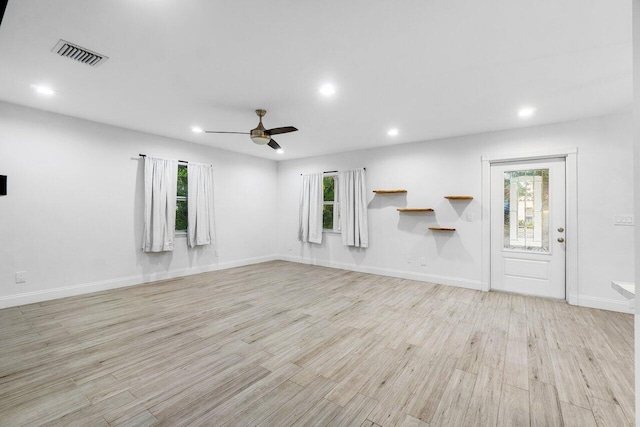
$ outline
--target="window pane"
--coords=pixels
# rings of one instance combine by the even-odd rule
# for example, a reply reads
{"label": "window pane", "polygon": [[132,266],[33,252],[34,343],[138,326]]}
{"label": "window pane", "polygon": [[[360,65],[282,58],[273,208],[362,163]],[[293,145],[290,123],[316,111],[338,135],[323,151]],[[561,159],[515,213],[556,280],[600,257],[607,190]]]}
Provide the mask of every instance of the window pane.
{"label": "window pane", "polygon": [[515,171],[504,172],[504,248],[542,252],[549,252],[549,169],[538,169],[537,170]]}
{"label": "window pane", "polygon": [[327,229],[332,230],[333,228],[333,219],[334,215],[333,214],[334,208],[333,204],[325,204],[323,207],[323,229]]}
{"label": "window pane", "polygon": [[188,194],[188,185],[187,187],[188,179],[188,170],[186,165],[179,165],[178,170],[177,191],[177,195],[186,197]]}
{"label": "window pane", "polygon": [[175,229],[178,231],[187,231],[188,215],[188,207],[186,199],[185,201],[177,201],[176,208],[176,224]]}
{"label": "window pane", "polygon": [[334,188],[335,182],[334,177],[324,177],[323,179],[324,201],[334,201]]}

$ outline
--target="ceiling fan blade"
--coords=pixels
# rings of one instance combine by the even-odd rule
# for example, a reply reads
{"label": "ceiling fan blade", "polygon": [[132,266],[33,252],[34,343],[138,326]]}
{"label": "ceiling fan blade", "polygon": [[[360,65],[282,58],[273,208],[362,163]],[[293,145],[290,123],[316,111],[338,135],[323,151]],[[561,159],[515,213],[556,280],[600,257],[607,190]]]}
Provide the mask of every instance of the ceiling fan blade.
{"label": "ceiling fan blade", "polygon": [[207,133],[211,133],[226,134],[249,134],[249,132],[242,132],[224,131],[212,131],[206,130],[203,132]]}
{"label": "ceiling fan blade", "polygon": [[276,150],[281,149],[280,145],[274,140],[272,139],[267,143],[269,144],[267,145]]}
{"label": "ceiling fan blade", "polygon": [[298,129],[292,126],[285,126],[287,127],[282,127],[270,129],[265,131],[267,134],[272,135],[287,133],[297,131]]}

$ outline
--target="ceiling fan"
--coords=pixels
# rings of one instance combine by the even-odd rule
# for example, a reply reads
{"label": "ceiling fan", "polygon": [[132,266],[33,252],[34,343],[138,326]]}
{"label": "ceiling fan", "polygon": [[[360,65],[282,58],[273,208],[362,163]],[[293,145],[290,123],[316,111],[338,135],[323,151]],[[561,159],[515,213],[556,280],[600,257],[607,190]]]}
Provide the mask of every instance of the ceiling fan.
{"label": "ceiling fan", "polygon": [[298,129],[292,126],[288,126],[269,129],[265,129],[262,122],[262,117],[266,114],[266,110],[262,109],[254,110],[259,117],[259,123],[257,127],[248,132],[217,131],[213,131],[205,130],[206,133],[238,134],[248,134],[253,142],[259,145],[267,145],[276,150],[281,149],[280,145],[272,138],[272,135],[281,134],[297,131]]}

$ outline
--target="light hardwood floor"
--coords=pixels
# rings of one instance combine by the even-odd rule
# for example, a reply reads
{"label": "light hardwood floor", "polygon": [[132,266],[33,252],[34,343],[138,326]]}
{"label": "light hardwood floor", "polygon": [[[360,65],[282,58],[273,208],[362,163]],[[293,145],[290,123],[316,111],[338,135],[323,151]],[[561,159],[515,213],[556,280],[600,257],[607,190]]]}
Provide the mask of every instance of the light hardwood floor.
{"label": "light hardwood floor", "polygon": [[166,425],[257,426],[473,426],[626,426],[634,423],[633,356],[633,318],[629,315],[570,306],[565,303],[501,293],[491,293],[284,262],[272,262],[133,287],[0,310],[0,425],[127,426]]}

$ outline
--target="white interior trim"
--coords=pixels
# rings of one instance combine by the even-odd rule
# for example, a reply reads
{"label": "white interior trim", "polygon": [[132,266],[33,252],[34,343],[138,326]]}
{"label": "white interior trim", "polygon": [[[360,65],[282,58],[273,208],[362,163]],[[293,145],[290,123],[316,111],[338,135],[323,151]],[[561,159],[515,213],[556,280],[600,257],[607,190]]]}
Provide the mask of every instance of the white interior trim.
{"label": "white interior trim", "polygon": [[558,158],[565,158],[566,174],[566,267],[566,298],[569,304],[580,305],[580,296],[578,286],[578,235],[577,228],[578,224],[577,169],[577,147],[570,148],[510,154],[487,155],[481,157],[482,167],[482,190],[481,197],[482,215],[481,290],[486,291],[490,290],[491,257],[490,238],[491,227],[490,222],[490,169],[492,163],[512,162]]}
{"label": "white interior trim", "polygon": [[585,296],[579,296],[574,294],[572,295],[568,295],[569,298],[574,300],[577,302],[571,305],[577,305],[582,307],[586,307],[619,312],[630,314],[634,314],[635,310],[632,306],[632,301],[622,301],[615,299],[609,299],[597,297]]}
{"label": "white interior trim", "polygon": [[261,263],[280,259],[276,256],[260,256],[262,257],[249,258],[197,267],[186,268],[167,271],[143,274],[106,280],[97,282],[85,283],[56,288],[11,295],[0,297],[0,309],[52,300],[96,292],[109,290],[163,280],[185,277],[191,275]]}
{"label": "white interior trim", "polygon": [[577,146],[565,149],[557,149],[541,151],[536,151],[513,154],[507,154],[487,155],[480,157],[483,162],[487,161],[490,163],[523,161],[532,160],[556,158],[565,158],[572,154],[577,154],[578,152]]}
{"label": "white interior trim", "polygon": [[573,152],[567,153],[565,162],[566,172],[566,258],[566,263],[565,267],[566,275],[566,297],[569,304],[574,305],[580,305],[581,298],[578,287],[578,193],[577,149]]}
{"label": "white interior trim", "polygon": [[280,255],[279,260],[299,263],[358,272],[417,281],[449,286],[455,286],[475,290],[480,290],[480,281],[450,276],[445,276],[400,270],[358,265],[356,264],[344,263],[315,259],[311,256],[302,256]]}

